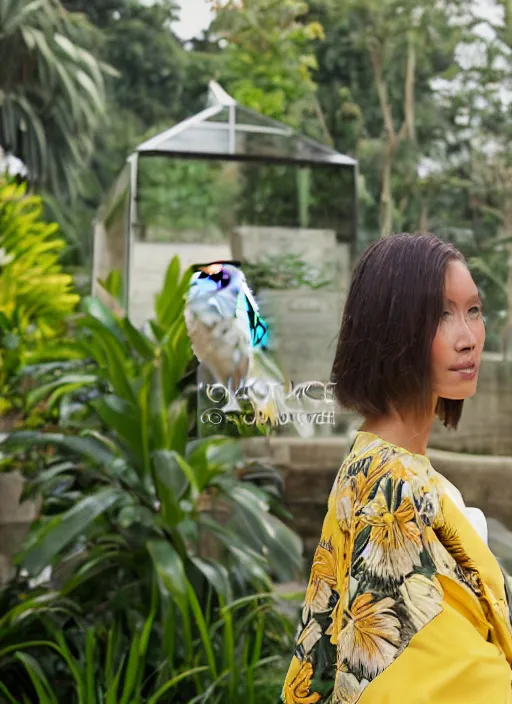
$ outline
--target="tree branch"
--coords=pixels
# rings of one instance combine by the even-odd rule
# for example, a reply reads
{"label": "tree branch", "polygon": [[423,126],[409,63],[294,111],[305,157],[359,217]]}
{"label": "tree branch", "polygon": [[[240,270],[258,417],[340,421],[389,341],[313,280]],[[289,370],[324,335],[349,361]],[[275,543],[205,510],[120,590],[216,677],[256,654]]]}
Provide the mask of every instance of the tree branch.
{"label": "tree branch", "polygon": [[396,134],[394,128],[391,107],[388,101],[387,86],[382,73],[382,58],[377,45],[377,40],[371,37],[368,41],[369,52],[376,84],[379,101],[381,108],[385,126],[389,141],[394,144],[396,138]]}
{"label": "tree branch", "polygon": [[404,91],[404,118],[403,123],[399,131],[398,138],[399,141],[404,138],[415,139],[415,94],[416,49],[414,42],[414,36],[412,30],[408,34],[408,45],[406,71]]}

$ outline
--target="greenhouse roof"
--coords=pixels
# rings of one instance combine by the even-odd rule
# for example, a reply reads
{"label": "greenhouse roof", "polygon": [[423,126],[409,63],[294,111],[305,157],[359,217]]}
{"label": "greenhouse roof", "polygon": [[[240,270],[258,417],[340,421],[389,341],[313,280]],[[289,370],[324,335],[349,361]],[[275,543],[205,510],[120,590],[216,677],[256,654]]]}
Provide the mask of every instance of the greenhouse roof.
{"label": "greenhouse roof", "polygon": [[338,152],[329,146],[304,136],[285,124],[266,117],[251,109],[244,107],[233,98],[215,81],[210,81],[209,86],[207,107],[202,111],[139,145],[136,150],[140,155],[174,155],[186,157],[264,161],[291,162],[311,164],[329,164],[353,168],[356,163],[354,159]]}

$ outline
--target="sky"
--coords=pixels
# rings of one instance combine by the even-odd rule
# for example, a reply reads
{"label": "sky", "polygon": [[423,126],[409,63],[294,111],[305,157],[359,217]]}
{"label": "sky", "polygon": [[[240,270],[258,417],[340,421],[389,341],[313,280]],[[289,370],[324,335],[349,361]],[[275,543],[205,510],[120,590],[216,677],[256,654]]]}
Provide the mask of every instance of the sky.
{"label": "sky", "polygon": [[212,18],[212,13],[209,7],[207,0],[178,0],[177,4],[180,8],[180,21],[174,25],[174,30],[181,39],[187,40],[200,35],[204,29],[208,27]]}
{"label": "sky", "polygon": [[[180,20],[174,27],[175,31],[182,39],[186,40],[200,35],[204,29],[206,29],[212,18],[212,13],[207,0],[177,0],[177,3],[180,8]],[[473,6],[478,9],[478,13],[482,18],[494,20],[498,19],[500,13],[493,8],[494,3],[487,0],[473,0]]]}

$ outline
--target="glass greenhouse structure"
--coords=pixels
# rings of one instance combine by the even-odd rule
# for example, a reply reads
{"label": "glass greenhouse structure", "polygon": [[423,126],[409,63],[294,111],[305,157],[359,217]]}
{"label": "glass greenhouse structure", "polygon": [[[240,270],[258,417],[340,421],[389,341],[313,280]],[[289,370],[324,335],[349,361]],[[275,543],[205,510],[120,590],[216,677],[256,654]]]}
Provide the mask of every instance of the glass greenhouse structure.
{"label": "glass greenhouse structure", "polygon": [[174,254],[178,254],[183,265],[222,258],[245,258],[233,243],[235,234],[248,231],[272,243],[275,233],[299,233],[314,256],[316,232],[333,232],[337,242],[353,251],[356,235],[356,161],[327,145],[300,134],[289,126],[268,118],[240,104],[224,91],[218,83],[210,81],[206,109],[140,144],[128,158],[124,168],[97,214],[94,227],[93,293],[106,297],[102,284],[112,271],[117,271],[123,282],[124,308],[139,321],[143,320],[151,298],[160,288],[164,271]]}

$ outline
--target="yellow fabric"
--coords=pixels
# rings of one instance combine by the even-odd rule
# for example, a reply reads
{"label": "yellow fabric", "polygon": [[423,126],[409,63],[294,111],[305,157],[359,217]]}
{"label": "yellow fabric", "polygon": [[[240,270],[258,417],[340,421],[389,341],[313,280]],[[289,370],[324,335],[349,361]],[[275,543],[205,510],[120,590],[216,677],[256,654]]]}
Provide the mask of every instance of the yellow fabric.
{"label": "yellow fabric", "polygon": [[365,689],[359,700],[359,704],[464,704],[508,704],[512,703],[511,670],[506,659],[493,644],[485,641],[471,623],[466,620],[456,606],[443,602],[443,611],[416,635],[402,654]]}
{"label": "yellow fabric", "polygon": [[282,701],[288,704],[383,704],[402,701],[408,704],[512,704],[511,666],[512,662],[512,631],[503,575],[497,561],[470,523],[445,493],[442,480],[425,457],[408,452],[373,435],[361,432],[339,471],[330,494],[321,536],[315,555],[297,633],[296,648],[283,686]]}

